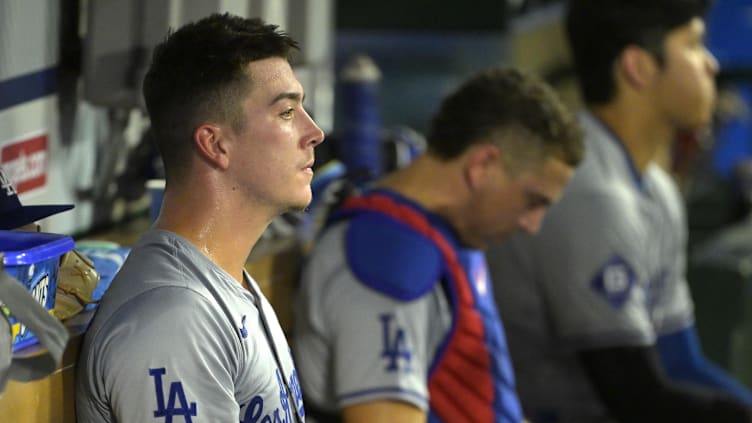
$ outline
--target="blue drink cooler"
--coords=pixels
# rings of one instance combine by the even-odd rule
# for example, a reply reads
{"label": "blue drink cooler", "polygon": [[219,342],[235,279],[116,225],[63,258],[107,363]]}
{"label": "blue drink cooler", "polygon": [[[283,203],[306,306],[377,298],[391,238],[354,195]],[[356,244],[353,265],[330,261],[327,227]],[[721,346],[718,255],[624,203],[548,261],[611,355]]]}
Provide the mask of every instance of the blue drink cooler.
{"label": "blue drink cooler", "polygon": [[[33,297],[48,310],[54,310],[60,257],[74,248],[74,242],[71,237],[58,234],[0,230],[0,250],[3,254],[3,261],[6,272],[26,286]],[[13,304],[6,304],[11,310],[10,321],[12,325],[13,341],[13,352],[37,342],[36,337],[14,318],[12,314]]]}

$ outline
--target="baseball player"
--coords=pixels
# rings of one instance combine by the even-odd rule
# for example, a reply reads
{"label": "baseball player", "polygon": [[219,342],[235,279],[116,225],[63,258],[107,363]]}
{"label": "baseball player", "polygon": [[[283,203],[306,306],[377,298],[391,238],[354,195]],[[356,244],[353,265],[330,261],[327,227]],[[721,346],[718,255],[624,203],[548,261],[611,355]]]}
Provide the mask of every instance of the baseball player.
{"label": "baseball player", "polygon": [[490,239],[499,239],[514,231],[536,232],[547,206],[556,201],[579,160],[582,146],[577,126],[550,89],[530,75],[511,69],[489,69],[470,79],[444,101],[428,137],[428,151],[406,167],[378,181],[363,194],[349,198],[335,211],[313,250],[304,269],[293,337],[308,416],[319,422],[424,422],[520,422],[522,417],[501,323],[495,308],[482,249]]}
{"label": "baseball player", "polygon": [[553,207],[537,237],[516,237],[503,245],[493,245],[488,254],[497,303],[506,326],[524,411],[535,422],[750,422],[750,392],[705,360],[694,335],[692,302],[685,278],[687,230],[682,200],[673,179],[654,162],[659,151],[668,147],[679,130],[700,128],[711,120],[717,62],[703,45],[702,1],[687,0],[574,0],[569,3],[566,24],[584,99],[588,105],[580,120],[585,133],[586,157],[559,203]]}
{"label": "baseball player", "polygon": [[304,409],[296,372],[286,340],[273,311],[254,280],[244,271],[245,258],[270,221],[282,211],[304,208],[311,200],[313,148],[323,140],[323,134],[302,107],[304,93],[287,60],[296,43],[288,36],[260,20],[216,14],[180,28],[157,47],[144,82],[144,95],[166,171],[166,187],[160,217],[133,249],[103,299],[84,340],[78,365],[77,406],[78,422],[304,422]]}

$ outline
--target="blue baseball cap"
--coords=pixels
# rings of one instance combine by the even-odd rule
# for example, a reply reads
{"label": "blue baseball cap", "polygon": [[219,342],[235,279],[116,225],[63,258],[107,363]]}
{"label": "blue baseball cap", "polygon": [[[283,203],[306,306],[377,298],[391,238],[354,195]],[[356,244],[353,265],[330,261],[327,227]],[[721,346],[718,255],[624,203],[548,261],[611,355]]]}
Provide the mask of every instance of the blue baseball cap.
{"label": "blue baseball cap", "polygon": [[17,191],[14,184],[0,167],[0,230],[11,230],[32,223],[49,216],[74,208],[73,204],[61,205],[22,205],[18,197]]}

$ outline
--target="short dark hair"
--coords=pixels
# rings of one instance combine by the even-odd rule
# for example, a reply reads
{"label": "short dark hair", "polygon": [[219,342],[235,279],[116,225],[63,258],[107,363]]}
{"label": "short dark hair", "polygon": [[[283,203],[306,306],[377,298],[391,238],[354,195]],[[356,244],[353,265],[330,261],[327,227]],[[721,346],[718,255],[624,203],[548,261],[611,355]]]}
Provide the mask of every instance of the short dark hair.
{"label": "short dark hair", "polygon": [[244,125],[241,102],[250,89],[251,79],[246,66],[250,62],[273,57],[282,57],[289,61],[291,53],[297,49],[297,43],[274,25],[270,25],[257,18],[248,19],[228,14],[214,14],[195,22],[187,24],[174,32],[170,31],[164,41],[154,49],[151,65],[144,79],[143,93],[153,132],[162,157],[167,175],[184,170],[192,148],[190,140],[196,127],[207,120],[231,125],[239,131]]}
{"label": "short dark hair", "polygon": [[430,152],[444,159],[451,159],[459,156],[471,146],[480,143],[498,143],[503,150],[515,153],[509,159],[522,162],[525,156],[534,156],[539,159],[553,154],[572,166],[576,166],[583,157],[582,133],[574,115],[565,107],[551,87],[536,75],[512,68],[496,67],[481,72],[472,77],[446,98],[432,122],[427,139]]}
{"label": "short dark hair", "polygon": [[631,44],[646,48],[662,65],[664,57],[664,44],[666,35],[673,30],[686,24],[694,18],[704,16],[708,5],[708,0],[569,0],[565,23],[566,31],[583,99],[588,104],[604,104],[612,100],[616,93],[616,88],[613,73],[613,65],[623,50]]}

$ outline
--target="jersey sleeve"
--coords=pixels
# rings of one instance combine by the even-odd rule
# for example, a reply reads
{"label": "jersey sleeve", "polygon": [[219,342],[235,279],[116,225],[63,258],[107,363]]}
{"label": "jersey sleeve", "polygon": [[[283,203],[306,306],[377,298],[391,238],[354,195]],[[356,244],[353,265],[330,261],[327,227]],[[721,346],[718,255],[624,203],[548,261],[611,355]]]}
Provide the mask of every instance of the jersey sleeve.
{"label": "jersey sleeve", "polygon": [[328,320],[332,325],[332,346],[336,359],[334,365],[334,378],[335,394],[340,408],[350,404],[381,399],[402,400],[413,404],[422,409],[427,409],[427,371],[430,364],[429,353],[429,333],[428,320],[431,296],[427,295],[414,300],[403,302],[374,291],[357,281],[346,271],[341,276],[341,290],[359,301],[344,301],[329,308]]}
{"label": "jersey sleeve", "polygon": [[539,235],[530,238],[532,259],[528,263],[535,263],[535,268],[531,270],[551,314],[551,321],[557,334],[565,344],[573,349],[580,349],[627,345],[649,345],[656,339],[646,305],[648,280],[645,257],[648,247],[641,241],[647,239],[640,224],[641,216],[632,204],[627,204],[615,193],[594,193],[590,195],[581,193],[564,199],[549,212]]}
{"label": "jersey sleeve", "polygon": [[[121,307],[95,335],[90,354],[79,364],[80,370],[90,372],[87,389],[96,391],[98,395],[88,395],[87,398],[107,398],[112,407],[113,421],[133,422],[190,421],[237,421],[240,411],[233,392],[234,381],[238,368],[239,343],[234,339],[234,328],[222,321],[223,317],[211,312],[210,300],[185,288],[170,287],[155,289],[142,294]],[[83,417],[83,421],[110,421],[95,417],[104,413],[105,405],[90,403],[79,403],[79,418]],[[128,324],[118,324],[118,317],[128,315]]]}
{"label": "jersey sleeve", "polygon": [[[303,275],[299,306],[300,318],[296,318],[294,348],[304,393],[318,403],[334,410],[358,403],[381,400],[397,400],[406,402],[424,410],[428,410],[427,374],[440,339],[441,324],[451,325],[451,317],[446,310],[446,300],[432,290],[412,299],[399,299],[389,293],[377,290],[357,278],[350,268],[343,249],[344,229],[340,226],[326,234],[313,251]],[[448,316],[449,324],[443,321]]]}

